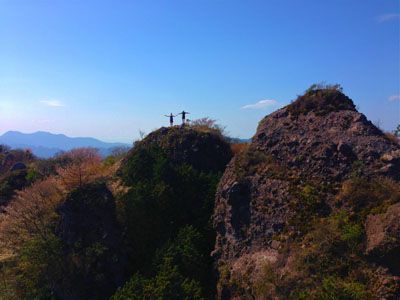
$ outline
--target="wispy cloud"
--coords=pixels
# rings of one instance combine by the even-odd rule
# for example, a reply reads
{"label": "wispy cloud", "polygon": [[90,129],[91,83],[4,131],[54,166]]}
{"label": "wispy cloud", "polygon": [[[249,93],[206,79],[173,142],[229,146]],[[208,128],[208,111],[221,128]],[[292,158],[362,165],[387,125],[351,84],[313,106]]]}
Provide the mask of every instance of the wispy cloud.
{"label": "wispy cloud", "polygon": [[389,14],[385,14],[379,15],[376,19],[378,23],[381,23],[385,22],[395,19],[400,19],[400,14],[396,13],[387,13]]}
{"label": "wispy cloud", "polygon": [[265,100],[261,100],[256,103],[252,104],[249,104],[242,107],[242,109],[261,109],[267,107],[272,106],[277,104],[277,101],[274,99],[267,99]]}
{"label": "wispy cloud", "polygon": [[396,94],[398,95],[392,95],[387,99],[390,101],[400,101],[400,94]]}
{"label": "wispy cloud", "polygon": [[36,121],[38,122],[36,123],[41,124],[46,124],[53,123],[53,120],[47,119],[41,119]]}
{"label": "wispy cloud", "polygon": [[43,100],[39,102],[47,106],[54,107],[65,107],[65,104],[58,100]]}

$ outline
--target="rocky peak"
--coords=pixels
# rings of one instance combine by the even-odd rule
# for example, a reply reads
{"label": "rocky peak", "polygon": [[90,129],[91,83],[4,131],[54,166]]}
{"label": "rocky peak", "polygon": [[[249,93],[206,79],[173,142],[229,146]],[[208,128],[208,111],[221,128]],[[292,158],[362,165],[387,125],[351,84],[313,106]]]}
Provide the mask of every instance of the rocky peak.
{"label": "rocky peak", "polygon": [[290,112],[292,116],[304,115],[312,112],[317,115],[323,116],[331,112],[338,111],[347,110],[356,111],[356,107],[351,99],[345,95],[339,87],[317,88],[310,87],[312,88],[308,89],[304,95],[298,97],[294,102],[287,106],[288,111]]}
{"label": "rocky peak", "polygon": [[272,155],[276,160],[308,178],[312,177],[329,178],[336,180],[342,179],[352,172],[362,172],[366,175],[378,174],[387,175],[400,179],[400,170],[399,166],[400,160],[399,146],[391,141],[361,113],[357,112],[351,99],[340,91],[334,90],[318,90],[308,92],[289,105],[277,111],[266,117],[261,121],[254,137],[252,146],[256,149]]}
{"label": "rocky peak", "polygon": [[[289,253],[293,252],[296,244],[310,230],[309,225],[315,220],[323,220],[338,211],[338,206],[351,206],[345,198],[340,204],[337,199],[343,183],[352,178],[360,178],[367,181],[371,178],[387,178],[395,182],[400,180],[400,145],[389,139],[362,114],[357,111],[352,100],[335,87],[326,89],[311,89],[291,104],[267,116],[261,121],[248,149],[235,157],[228,166],[220,182],[216,197],[214,216],[214,223],[217,233],[216,246],[213,255],[216,259],[220,274],[219,298],[235,298],[258,297],[254,293],[258,275],[266,264],[275,268],[276,276],[287,276],[291,259]],[[278,296],[273,292],[265,292],[264,297],[284,298],[289,296],[282,294]],[[370,201],[377,206],[382,203],[372,197]],[[353,213],[353,218],[362,219],[358,211]],[[389,204],[400,200],[393,196]],[[359,198],[368,198],[368,191]],[[287,255],[282,254],[283,244]],[[361,194],[355,185],[355,193]],[[395,193],[385,191],[388,196]],[[366,183],[366,191],[370,186]],[[237,284],[238,279],[242,285]]]}
{"label": "rocky peak", "polygon": [[224,140],[222,136],[214,132],[210,132],[194,129],[189,126],[175,126],[173,127],[163,127],[151,133],[144,139],[138,142],[128,155],[125,162],[129,160],[133,153],[145,148],[156,147],[161,149],[173,163],[180,164],[187,164],[198,170],[205,171],[223,171],[233,155],[232,154],[229,144]]}

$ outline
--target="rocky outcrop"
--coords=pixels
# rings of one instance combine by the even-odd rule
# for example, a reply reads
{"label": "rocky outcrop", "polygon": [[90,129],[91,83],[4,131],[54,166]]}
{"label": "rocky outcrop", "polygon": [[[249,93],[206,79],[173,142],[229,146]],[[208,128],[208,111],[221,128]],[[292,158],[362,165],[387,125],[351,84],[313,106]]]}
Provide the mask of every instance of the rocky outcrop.
{"label": "rocky outcrop", "polygon": [[[251,265],[259,266],[260,259],[275,265],[279,270],[274,273],[283,275],[290,264],[290,252],[294,245],[309,229],[308,225],[317,218],[323,218],[332,214],[338,207],[336,195],[345,180],[355,177],[365,179],[383,176],[396,181],[400,180],[400,146],[389,139],[362,114],[357,111],[352,101],[339,90],[330,88],[310,90],[291,104],[269,115],[262,120],[248,150],[235,157],[228,166],[219,185],[217,193],[214,214],[214,223],[217,233],[216,245],[213,254],[219,268],[220,280],[218,289],[220,298],[235,298],[256,297],[253,293],[243,286],[239,288],[233,279],[235,274],[251,282],[246,285],[254,284],[255,279],[244,275],[252,273]],[[282,256],[282,248],[285,248],[286,256]]]}
{"label": "rocky outcrop", "polygon": [[122,257],[120,253],[120,245],[121,235],[116,216],[115,199],[104,183],[95,183],[80,188],[72,192],[58,209],[60,220],[56,233],[63,243],[64,247],[64,265],[68,266],[68,270],[72,274],[66,274],[65,281],[56,289],[58,299],[107,299],[122,281],[124,275]]}
{"label": "rocky outcrop", "polygon": [[7,206],[10,201],[17,191],[22,189],[26,187],[30,182],[27,178],[28,170],[27,166],[31,163],[35,161],[35,157],[29,151],[19,150],[12,150],[8,147],[0,144],[0,213],[3,212],[3,207]]}
{"label": "rocky outcrop", "polygon": [[[322,116],[311,110],[308,114],[301,114],[295,117],[291,113],[291,105],[270,115],[262,120],[254,137],[252,146],[258,150],[271,155],[279,162],[284,164],[289,168],[304,177],[311,178],[317,177],[332,180],[341,180],[347,176],[353,171],[360,171],[362,176],[381,175],[387,175],[400,180],[400,151],[398,145],[394,144],[362,114],[353,109],[334,111]],[[343,96],[343,101],[350,101],[347,97]],[[359,170],[353,169],[358,162]]]}
{"label": "rocky outcrop", "polygon": [[27,168],[25,164],[21,162],[18,162],[14,164],[10,170],[11,171],[24,170],[28,169]]}
{"label": "rocky outcrop", "polygon": [[[188,126],[176,126],[172,127],[163,127],[151,133],[143,140],[137,143],[131,152],[137,151],[142,148],[158,147],[164,150],[169,160],[176,164],[187,164],[198,170],[205,171],[223,171],[232,157],[232,153],[228,143],[219,135],[213,132],[204,132],[192,128]],[[132,155],[127,154],[127,160]]]}
{"label": "rocky outcrop", "polygon": [[13,197],[18,190],[21,190],[26,187],[29,183],[27,179],[27,170],[23,169],[21,170],[16,170],[7,172],[0,176],[0,213],[2,213],[4,207],[6,207]]}
{"label": "rocky outcrop", "polygon": [[9,171],[13,168],[14,165],[19,164],[21,163],[26,165],[36,160],[35,159],[35,158],[29,150],[11,150],[7,147],[2,145],[0,145],[0,176]]}

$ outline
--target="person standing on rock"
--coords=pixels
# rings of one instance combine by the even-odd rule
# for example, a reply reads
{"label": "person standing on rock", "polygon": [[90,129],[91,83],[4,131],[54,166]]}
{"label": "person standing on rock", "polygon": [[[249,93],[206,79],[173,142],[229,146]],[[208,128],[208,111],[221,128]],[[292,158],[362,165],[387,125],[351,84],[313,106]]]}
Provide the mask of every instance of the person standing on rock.
{"label": "person standing on rock", "polygon": [[165,116],[170,118],[170,126],[172,127],[173,126],[174,118],[175,117],[178,115],[173,115],[172,113],[169,115],[165,115]]}
{"label": "person standing on rock", "polygon": [[178,113],[182,115],[182,125],[185,125],[186,123],[186,114],[190,114],[190,113],[183,110],[181,113]]}

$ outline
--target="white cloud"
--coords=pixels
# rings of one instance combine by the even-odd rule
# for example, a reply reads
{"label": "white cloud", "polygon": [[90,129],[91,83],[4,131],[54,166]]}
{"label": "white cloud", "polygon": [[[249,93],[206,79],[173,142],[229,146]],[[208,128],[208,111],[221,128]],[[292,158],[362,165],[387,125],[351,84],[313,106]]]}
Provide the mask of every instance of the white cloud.
{"label": "white cloud", "polygon": [[267,107],[272,106],[277,104],[277,101],[273,99],[267,99],[265,100],[261,100],[256,103],[252,104],[249,104],[242,107],[242,109],[261,109]]}
{"label": "white cloud", "polygon": [[398,95],[393,95],[388,98],[389,101],[400,101],[400,94],[396,94]]}
{"label": "white cloud", "polygon": [[393,13],[389,13],[387,14],[379,15],[376,19],[378,23],[381,23],[395,19],[399,19],[400,18],[400,14]]}
{"label": "white cloud", "polygon": [[43,100],[39,102],[47,106],[54,107],[65,107],[65,104],[58,100]]}

